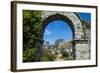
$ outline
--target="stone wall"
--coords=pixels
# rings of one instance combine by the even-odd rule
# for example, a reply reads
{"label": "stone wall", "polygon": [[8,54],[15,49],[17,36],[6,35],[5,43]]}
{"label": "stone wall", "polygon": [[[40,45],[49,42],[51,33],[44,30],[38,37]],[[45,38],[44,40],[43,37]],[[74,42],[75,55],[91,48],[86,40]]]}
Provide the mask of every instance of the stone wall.
{"label": "stone wall", "polygon": [[85,60],[90,59],[90,47],[88,43],[88,40],[85,41],[81,40],[81,41],[76,43],[75,47],[76,53],[76,59],[79,60]]}

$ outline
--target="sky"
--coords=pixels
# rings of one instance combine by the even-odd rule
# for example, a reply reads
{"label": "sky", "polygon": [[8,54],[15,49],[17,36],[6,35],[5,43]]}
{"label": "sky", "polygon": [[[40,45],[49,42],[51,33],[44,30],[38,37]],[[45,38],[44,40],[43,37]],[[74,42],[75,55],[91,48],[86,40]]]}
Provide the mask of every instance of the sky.
{"label": "sky", "polygon": [[[49,42],[49,44],[54,44],[57,39],[64,39],[66,41],[72,40],[72,35],[73,37],[72,31],[68,23],[65,22],[61,20],[57,20],[50,22],[46,28],[44,34],[44,38],[42,39]],[[81,18],[87,21],[90,21],[91,19],[91,14],[89,13],[80,13]]]}
{"label": "sky", "polygon": [[91,21],[91,14],[89,13],[80,13],[80,15],[82,19],[87,21]]}

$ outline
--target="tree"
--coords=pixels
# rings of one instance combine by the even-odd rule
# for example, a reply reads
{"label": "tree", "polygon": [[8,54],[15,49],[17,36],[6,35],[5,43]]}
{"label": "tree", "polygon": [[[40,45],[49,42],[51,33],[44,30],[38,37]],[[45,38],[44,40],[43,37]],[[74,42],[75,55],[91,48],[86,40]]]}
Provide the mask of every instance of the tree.
{"label": "tree", "polygon": [[[33,48],[36,49],[37,42],[40,41],[37,39],[41,37],[40,36],[39,34],[41,33],[41,21],[42,23],[41,16],[42,12],[41,11],[29,10],[23,10],[23,48],[24,52],[23,50],[24,55],[23,58],[25,59],[22,59],[26,61],[30,61],[30,60],[26,60],[25,58],[27,57],[26,55],[27,51],[29,53],[28,51],[31,51],[29,50],[33,51]],[[30,56],[29,55],[27,59],[29,59],[31,57],[32,59],[31,55],[34,56],[33,54],[35,53],[35,51],[30,53],[32,53]]]}
{"label": "tree", "polygon": [[40,35],[39,36],[41,29],[41,16],[42,12],[40,11],[27,10],[23,10],[23,43],[24,41],[23,45],[24,49],[29,48],[31,48],[35,46],[35,44],[34,44],[36,40],[34,39],[38,39]]}

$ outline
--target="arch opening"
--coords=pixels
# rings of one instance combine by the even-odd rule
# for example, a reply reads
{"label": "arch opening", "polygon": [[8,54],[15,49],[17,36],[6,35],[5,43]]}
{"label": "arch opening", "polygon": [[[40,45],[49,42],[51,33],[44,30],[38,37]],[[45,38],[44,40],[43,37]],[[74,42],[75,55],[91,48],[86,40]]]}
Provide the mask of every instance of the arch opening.
{"label": "arch opening", "polygon": [[53,15],[49,17],[44,21],[43,25],[43,29],[42,34],[43,32],[42,38],[44,41],[42,48],[42,61],[46,61],[47,60],[52,61],[56,60],[54,61],[59,60],[71,60],[75,59],[75,51],[73,42],[74,38],[74,33],[75,35],[74,31],[74,27],[71,21],[66,17],[64,15],[56,14],[57,15]]}
{"label": "arch opening", "polygon": [[[49,23],[48,24],[45,29],[44,33],[43,38],[44,41],[48,41],[50,45],[51,44],[55,44],[53,43],[58,39],[64,39],[65,41],[69,41],[73,40],[73,34],[72,30],[67,22],[60,20],[55,20]],[[51,38],[51,39],[50,40],[50,38]]]}

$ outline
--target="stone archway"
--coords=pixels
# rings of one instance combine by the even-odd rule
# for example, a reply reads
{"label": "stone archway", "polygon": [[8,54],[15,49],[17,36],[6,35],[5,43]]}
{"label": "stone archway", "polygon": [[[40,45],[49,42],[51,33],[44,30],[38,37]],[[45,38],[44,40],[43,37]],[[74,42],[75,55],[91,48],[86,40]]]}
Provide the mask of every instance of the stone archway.
{"label": "stone archway", "polygon": [[[74,50],[73,48],[73,54],[74,58],[78,60],[79,59],[84,59],[82,60],[87,59],[91,58],[90,57],[88,53],[89,53],[90,49],[89,43],[91,42],[87,42],[90,40],[88,35],[88,39],[87,36],[88,33],[83,30],[85,29],[90,32],[86,27],[87,27],[85,22],[84,24],[83,22],[77,13],[71,12],[65,12],[51,11],[44,11],[42,14],[42,28],[40,36],[40,40],[43,44],[43,37],[44,31],[46,27],[48,24],[49,23],[55,20],[62,20],[69,23],[70,28],[72,29],[73,35],[73,46]],[[39,59],[40,55],[37,55],[39,56],[35,56],[37,57],[37,62]],[[40,53],[41,55],[41,51],[37,51]]]}
{"label": "stone archway", "polygon": [[[84,34],[85,34],[83,29],[84,29],[81,21],[75,13],[71,12],[56,12],[50,11],[52,12],[48,11],[50,12],[46,11],[44,11],[42,15],[42,22],[43,20],[42,26],[43,24],[42,30],[45,31],[44,30],[47,25],[47,23],[48,23],[54,20],[62,20],[67,22],[71,25],[69,25],[74,33],[74,40],[77,40],[84,39],[83,36],[84,38]],[[42,32],[42,33],[43,33],[43,32]]]}

